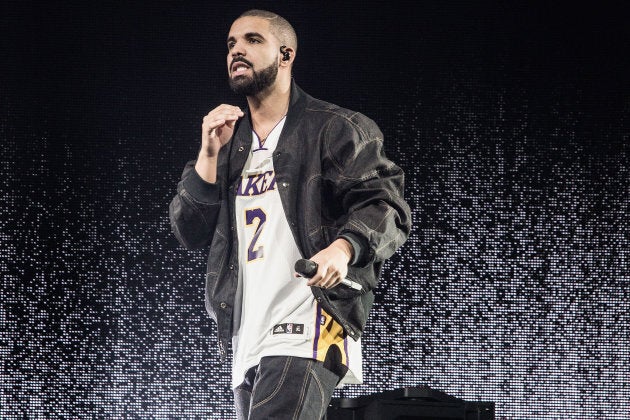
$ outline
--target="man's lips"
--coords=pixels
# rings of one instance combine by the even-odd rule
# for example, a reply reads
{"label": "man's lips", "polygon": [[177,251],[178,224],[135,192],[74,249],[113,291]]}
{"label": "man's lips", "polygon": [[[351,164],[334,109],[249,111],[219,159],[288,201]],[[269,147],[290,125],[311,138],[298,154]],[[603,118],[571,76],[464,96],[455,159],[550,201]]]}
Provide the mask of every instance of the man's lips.
{"label": "man's lips", "polygon": [[243,74],[250,68],[240,63],[232,67],[232,76],[238,76]]}
{"label": "man's lips", "polygon": [[236,76],[244,74],[248,69],[252,67],[251,63],[244,59],[240,58],[241,59],[235,59],[232,63],[230,68],[231,70],[232,76]]}

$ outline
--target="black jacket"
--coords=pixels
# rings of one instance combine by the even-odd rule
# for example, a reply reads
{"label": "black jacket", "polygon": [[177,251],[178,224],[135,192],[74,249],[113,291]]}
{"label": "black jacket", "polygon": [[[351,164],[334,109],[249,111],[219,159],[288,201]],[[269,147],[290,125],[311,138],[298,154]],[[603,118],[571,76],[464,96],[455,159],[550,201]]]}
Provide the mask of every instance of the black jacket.
{"label": "black jacket", "polygon": [[[311,288],[316,299],[344,328],[347,334],[355,340],[362,334],[374,297],[372,290],[377,284],[383,264],[407,239],[410,228],[410,210],[403,198],[403,171],[384,156],[382,133],[374,122],[363,115],[311,97],[292,82],[290,107],[273,159],[276,180],[284,210],[297,245],[304,258],[309,258],[330,244],[341,235],[350,237],[358,257],[349,268],[347,277],[363,286],[362,292],[341,285],[331,289]],[[172,229],[179,242],[186,248],[195,249],[209,246],[206,280],[206,309],[217,323],[220,355],[225,359],[227,346],[232,334],[232,318],[238,275],[238,251],[234,208],[236,187],[251,147],[252,129],[248,112],[238,122],[232,139],[219,153],[216,184],[205,183],[194,170],[194,160],[187,164],[169,210]]]}

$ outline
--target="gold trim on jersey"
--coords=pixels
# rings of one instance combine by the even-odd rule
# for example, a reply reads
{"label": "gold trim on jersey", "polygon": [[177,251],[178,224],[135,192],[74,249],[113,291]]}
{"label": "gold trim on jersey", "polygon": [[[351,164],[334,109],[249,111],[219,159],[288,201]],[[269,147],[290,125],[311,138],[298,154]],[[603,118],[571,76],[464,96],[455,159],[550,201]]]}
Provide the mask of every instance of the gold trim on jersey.
{"label": "gold trim on jersey", "polygon": [[347,337],[341,325],[318,304],[316,306],[315,332],[313,340],[313,358],[323,362],[331,346],[337,346],[342,356],[342,363],[349,367],[347,345]]}

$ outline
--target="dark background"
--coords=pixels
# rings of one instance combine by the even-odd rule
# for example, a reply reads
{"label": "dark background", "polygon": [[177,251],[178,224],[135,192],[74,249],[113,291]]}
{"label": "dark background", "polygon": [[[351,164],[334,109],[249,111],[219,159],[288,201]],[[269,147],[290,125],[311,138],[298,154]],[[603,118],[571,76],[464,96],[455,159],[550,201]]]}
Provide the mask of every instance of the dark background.
{"label": "dark background", "polygon": [[300,38],[294,78],[309,94],[361,112],[375,120],[384,132],[387,155],[407,171],[406,196],[413,211],[413,232],[407,244],[388,262],[364,338],[366,383],[336,393],[348,397],[422,383],[467,400],[495,401],[498,418],[628,418],[630,363],[629,117],[628,16],[623,2],[590,4],[519,2],[387,2],[379,5],[345,2],[324,6],[316,3],[264,2],[217,5],[212,2],[4,2],[1,7],[0,156],[0,325],[0,418],[233,418],[229,365],[219,365],[213,326],[202,308],[205,253],[183,251],[170,233],[167,208],[185,161],[196,156],[202,116],[220,103],[243,104],[227,87],[225,38],[232,20],[252,6],[276,11],[292,22]]}

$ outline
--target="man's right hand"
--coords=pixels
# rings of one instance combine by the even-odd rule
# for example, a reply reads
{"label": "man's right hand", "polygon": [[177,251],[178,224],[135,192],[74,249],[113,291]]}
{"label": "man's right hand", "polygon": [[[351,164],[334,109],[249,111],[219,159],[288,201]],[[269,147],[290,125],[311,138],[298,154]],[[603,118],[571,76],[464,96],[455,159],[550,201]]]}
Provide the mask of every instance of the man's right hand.
{"label": "man's right hand", "polygon": [[195,168],[198,174],[207,182],[216,183],[216,164],[218,154],[221,148],[229,142],[232,136],[236,121],[244,115],[240,108],[231,105],[223,104],[210,111],[203,119],[202,130],[202,142],[201,147]]}
{"label": "man's right hand", "polygon": [[215,157],[218,155],[220,148],[227,144],[232,136],[235,124],[238,119],[244,115],[240,108],[231,105],[223,104],[210,111],[203,119],[202,130],[202,143],[200,153],[208,157]]}

